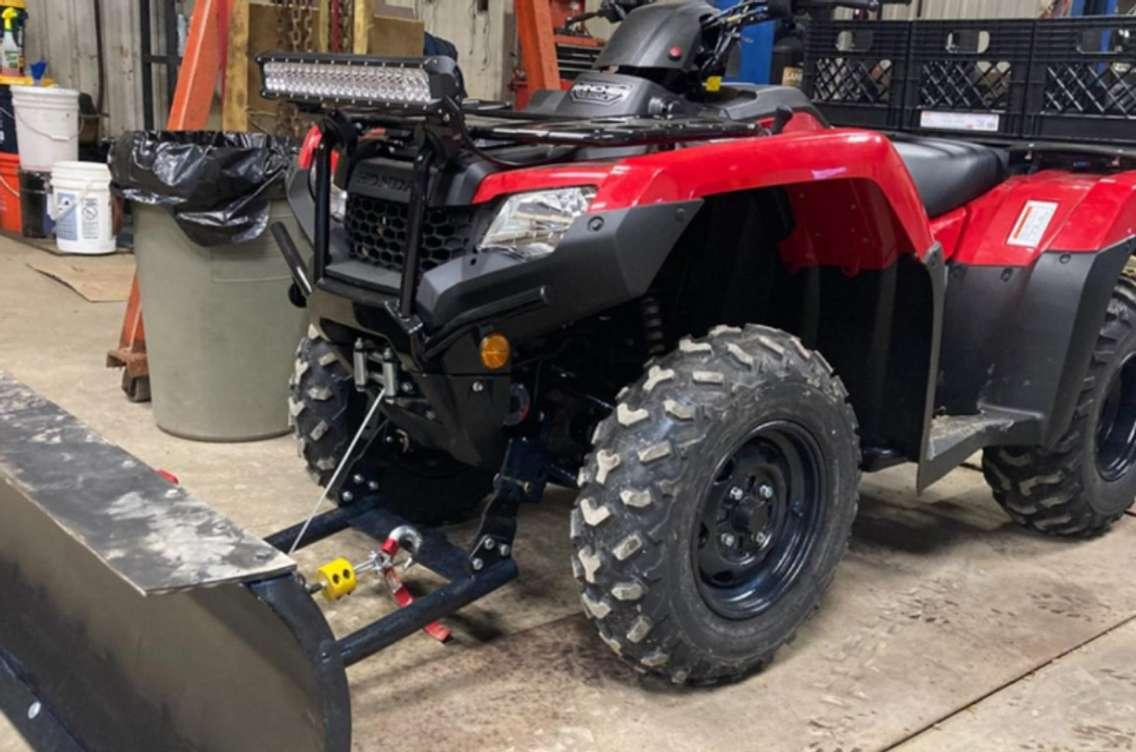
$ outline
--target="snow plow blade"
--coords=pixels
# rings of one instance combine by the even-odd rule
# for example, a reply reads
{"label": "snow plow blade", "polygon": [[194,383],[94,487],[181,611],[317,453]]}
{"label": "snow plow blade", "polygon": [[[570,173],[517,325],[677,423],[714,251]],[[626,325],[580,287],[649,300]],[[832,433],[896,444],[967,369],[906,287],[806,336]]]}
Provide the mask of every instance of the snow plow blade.
{"label": "snow plow blade", "polygon": [[34,748],[56,750],[248,750],[253,749],[348,750],[350,742],[350,708],[344,667],[329,627],[295,575],[293,560],[241,529],[22,384],[0,373],[0,708]]}

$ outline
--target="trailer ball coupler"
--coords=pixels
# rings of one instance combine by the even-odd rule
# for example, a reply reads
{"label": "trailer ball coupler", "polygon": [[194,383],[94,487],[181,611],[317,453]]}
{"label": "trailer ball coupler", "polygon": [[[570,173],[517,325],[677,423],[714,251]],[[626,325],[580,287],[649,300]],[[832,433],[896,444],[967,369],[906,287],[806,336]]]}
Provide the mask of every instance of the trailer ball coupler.
{"label": "trailer ball coupler", "polygon": [[[403,609],[416,601],[401,579],[397,570],[407,571],[414,564],[414,557],[422,544],[422,536],[413,526],[401,525],[390,532],[378,550],[372,551],[367,560],[354,566],[345,558],[337,558],[318,568],[316,580],[307,586],[310,594],[322,594],[328,601],[336,601],[354,592],[358,584],[358,575],[367,572],[375,572],[384,580],[398,606]],[[450,639],[452,631],[437,620],[423,626],[423,631],[440,642],[445,643]],[[405,551],[409,556],[397,565],[396,558],[400,551]]]}

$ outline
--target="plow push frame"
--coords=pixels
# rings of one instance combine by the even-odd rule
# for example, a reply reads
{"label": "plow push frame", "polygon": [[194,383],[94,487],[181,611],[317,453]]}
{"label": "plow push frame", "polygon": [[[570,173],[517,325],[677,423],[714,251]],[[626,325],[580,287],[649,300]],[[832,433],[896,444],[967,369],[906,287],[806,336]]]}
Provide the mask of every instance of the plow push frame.
{"label": "plow push frame", "polygon": [[517,505],[543,490],[544,480],[519,473],[539,465],[519,443],[498,479],[469,552],[457,547],[436,530],[424,530],[412,553],[414,562],[442,576],[448,583],[337,640],[313,596],[320,588],[307,582],[287,553],[352,528],[382,542],[407,521],[384,509],[382,495],[375,493],[258,540],[25,385],[0,372],[0,702],[0,709],[34,748],[55,751],[146,749],[187,750],[304,749],[342,751],[350,749],[351,709],[345,669],[514,580],[519,570],[511,555]]}

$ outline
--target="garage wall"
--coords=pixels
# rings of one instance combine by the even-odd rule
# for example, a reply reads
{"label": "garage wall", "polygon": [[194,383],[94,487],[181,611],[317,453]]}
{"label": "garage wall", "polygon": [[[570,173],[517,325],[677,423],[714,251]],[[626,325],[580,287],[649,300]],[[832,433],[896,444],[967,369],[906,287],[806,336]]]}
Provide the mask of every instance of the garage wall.
{"label": "garage wall", "polygon": [[[512,0],[384,0],[387,4],[413,10],[431,31],[456,43],[471,94],[483,98],[500,98],[505,92],[517,59]],[[97,68],[94,37],[94,0],[38,0],[31,4],[31,21],[28,32],[28,54],[31,61],[43,57],[49,61],[49,72],[60,84],[95,94],[97,89]],[[106,56],[105,132],[113,134],[142,125],[137,0],[101,0]],[[1037,17],[1048,0],[913,0],[909,7],[894,6],[885,11],[889,18],[915,18],[921,4],[923,18]],[[607,23],[594,23],[593,33],[607,35]],[[588,9],[594,9],[600,0],[583,0]],[[1129,6],[1136,0],[1123,0]]]}
{"label": "garage wall", "polygon": [[458,48],[460,64],[471,96],[489,99],[499,98],[512,73],[515,34],[513,25],[512,0],[385,0],[387,5],[413,9],[431,33],[449,40]]}
{"label": "garage wall", "polygon": [[[909,7],[895,6],[886,8],[884,17],[896,19],[914,19],[922,17],[928,19],[959,18],[1037,18],[1049,4],[1048,0],[922,0],[912,0]],[[918,15],[920,3],[922,7],[922,14]]]}
{"label": "garage wall", "polygon": [[[28,60],[32,62],[42,58],[48,61],[48,74],[61,85],[87,92],[93,97],[97,96],[98,83],[93,0],[37,0],[29,5],[29,24],[26,43]],[[104,57],[106,85],[103,108],[109,116],[104,122],[104,132],[116,134],[123,130],[141,126],[142,119],[139,51],[138,47],[139,7],[137,0],[101,0],[105,53]]]}
{"label": "garage wall", "polygon": [[[499,99],[508,94],[507,86],[519,61],[516,38],[513,0],[384,0],[389,5],[412,9],[431,33],[448,39],[458,47],[463,74],[471,96],[488,99]],[[582,7],[592,10],[599,6],[600,0],[580,0]],[[607,24],[600,22],[593,29],[593,33],[602,34]]]}

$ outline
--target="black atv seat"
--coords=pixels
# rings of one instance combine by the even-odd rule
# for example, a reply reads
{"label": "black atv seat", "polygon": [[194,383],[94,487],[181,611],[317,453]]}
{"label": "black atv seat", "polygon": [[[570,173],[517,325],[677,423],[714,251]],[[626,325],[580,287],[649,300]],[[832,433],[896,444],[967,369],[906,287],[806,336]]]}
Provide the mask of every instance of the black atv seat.
{"label": "black atv seat", "polygon": [[1008,154],[1002,151],[970,142],[908,136],[893,136],[893,144],[911,175],[929,216],[936,217],[959,207],[987,192],[1005,180],[1007,176]]}

